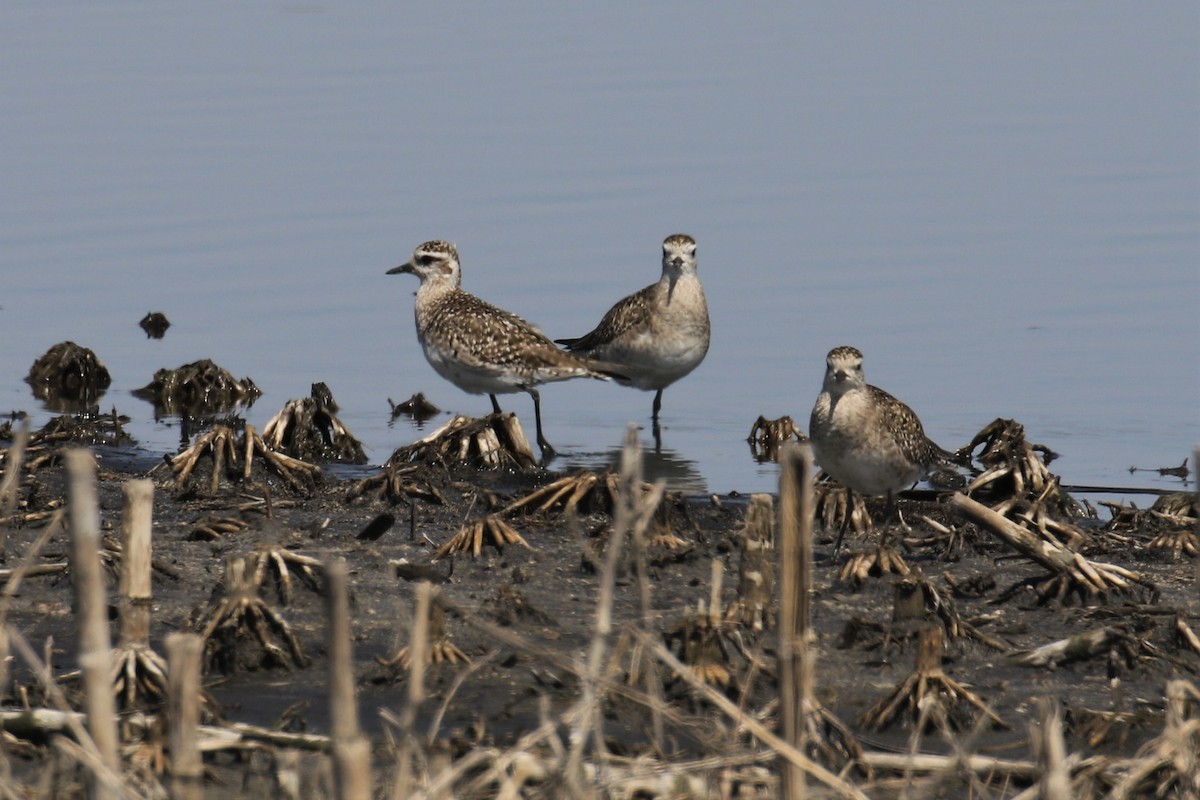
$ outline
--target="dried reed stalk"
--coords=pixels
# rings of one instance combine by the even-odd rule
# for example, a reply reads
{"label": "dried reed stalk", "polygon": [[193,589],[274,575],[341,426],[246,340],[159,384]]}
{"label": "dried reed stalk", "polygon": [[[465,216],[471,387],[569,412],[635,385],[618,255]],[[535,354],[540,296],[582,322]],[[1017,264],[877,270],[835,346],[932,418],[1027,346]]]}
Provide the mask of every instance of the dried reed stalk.
{"label": "dried reed stalk", "polygon": [[329,641],[329,689],[333,771],[337,800],[370,800],[372,787],[370,741],[360,731],[355,686],[348,585],[348,568],[344,559],[338,558],[329,563],[325,569]]}
{"label": "dried reed stalk", "polygon": [[[103,573],[99,555],[101,545],[99,512],[96,487],[96,468],[93,456],[87,450],[71,449],[65,454],[68,479],[68,515],[71,537],[71,569],[75,593],[75,608],[80,625],[79,662],[82,671],[88,717],[88,727],[103,765],[115,772],[120,770],[119,738],[117,733],[115,700],[111,688],[112,659]],[[89,775],[88,795],[92,798],[108,798],[117,796],[96,771]]]}
{"label": "dried reed stalk", "polygon": [[125,501],[122,516],[122,562],[118,585],[121,600],[120,611],[122,644],[149,645],[150,606],[152,599],[151,569],[152,563],[152,535],[153,482],[147,479],[129,480],[122,487]]}
{"label": "dried reed stalk", "polygon": [[203,796],[203,781],[204,769],[199,739],[202,700],[201,687],[201,663],[204,641],[199,635],[188,633],[171,633],[166,638],[168,669],[167,717],[172,796],[181,800],[200,800]]}
{"label": "dried reed stalk", "polygon": [[10,446],[5,455],[5,466],[3,478],[0,482],[0,558],[6,554],[7,538],[10,521],[16,505],[21,472],[26,447],[30,437],[30,423],[27,417],[16,430]]}
{"label": "dried reed stalk", "polygon": [[415,783],[413,772],[414,755],[419,746],[416,740],[415,729],[418,712],[425,698],[425,675],[429,654],[430,615],[433,601],[433,585],[427,581],[420,581],[415,588],[415,604],[413,624],[408,648],[409,670],[407,703],[400,719],[402,741],[396,757],[391,796],[397,800],[409,797],[413,791]]}
{"label": "dried reed stalk", "polygon": [[600,591],[597,603],[595,628],[587,656],[581,683],[580,712],[571,731],[570,741],[571,745],[566,774],[567,787],[577,797],[586,797],[594,794],[584,781],[583,758],[585,748],[590,737],[596,764],[604,763],[603,716],[599,708],[601,700],[599,694],[608,640],[612,630],[612,611],[615,580],[624,538],[628,535],[635,539],[644,535],[663,496],[665,485],[660,479],[649,492],[641,492],[641,451],[636,426],[631,425],[627,433],[621,461],[619,484],[611,534],[600,579]]}
{"label": "dried reed stalk", "polygon": [[[658,753],[663,753],[665,744],[665,727],[661,710],[663,705],[663,687],[656,661],[642,648],[636,648],[636,672],[643,680],[644,689],[653,701],[650,705],[653,744]],[[639,602],[639,623],[643,631],[651,631],[652,596],[647,563],[647,545],[644,526],[633,525],[632,535]],[[639,493],[633,494],[642,483],[642,467],[640,450],[631,428],[626,440],[626,449],[634,448],[634,452],[629,454],[628,475],[623,468],[621,476],[623,491],[618,500],[618,510],[624,509],[627,514],[633,512],[632,504]],[[623,459],[622,466],[627,466]]]}
{"label": "dried reed stalk", "polygon": [[739,536],[741,543],[738,570],[738,600],[730,607],[727,617],[735,619],[754,630],[774,628],[775,530],[775,504],[770,494],[754,494],[751,498],[746,514],[744,527]]}
{"label": "dried reed stalk", "polygon": [[1030,723],[1030,737],[1040,769],[1039,785],[1041,800],[1070,800],[1073,796],[1064,740],[1061,714],[1054,702],[1048,698],[1042,698],[1039,702],[1039,721]]}
{"label": "dried reed stalk", "polygon": [[[798,752],[806,752],[805,715],[813,709],[813,675],[815,655],[810,624],[810,600],[812,588],[813,462],[809,445],[787,444],[781,451],[779,539],[781,558],[779,652],[781,727],[784,740]],[[804,770],[793,761],[781,759],[781,797],[785,800],[798,800],[807,796]]]}
{"label": "dried reed stalk", "polygon": [[692,668],[682,662],[660,643],[652,639],[649,633],[635,631],[634,636],[645,646],[649,647],[660,661],[735,723],[773,749],[787,763],[798,767],[834,791],[838,796],[864,800],[869,799],[862,791],[808,757],[747,712],[728,699],[723,693],[705,683]]}

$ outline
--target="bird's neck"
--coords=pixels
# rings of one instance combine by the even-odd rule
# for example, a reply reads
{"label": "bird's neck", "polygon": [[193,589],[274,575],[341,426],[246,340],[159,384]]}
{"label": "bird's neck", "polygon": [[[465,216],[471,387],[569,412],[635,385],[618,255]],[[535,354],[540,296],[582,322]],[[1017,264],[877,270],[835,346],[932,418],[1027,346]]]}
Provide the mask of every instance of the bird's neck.
{"label": "bird's neck", "polygon": [[659,290],[663,303],[668,306],[674,306],[678,305],[683,308],[691,307],[703,301],[703,292],[699,282],[694,274],[680,272],[673,270],[664,270],[659,283]]}
{"label": "bird's neck", "polygon": [[424,280],[418,289],[417,296],[419,302],[426,303],[432,302],[460,291],[459,287],[455,282],[445,279]]}

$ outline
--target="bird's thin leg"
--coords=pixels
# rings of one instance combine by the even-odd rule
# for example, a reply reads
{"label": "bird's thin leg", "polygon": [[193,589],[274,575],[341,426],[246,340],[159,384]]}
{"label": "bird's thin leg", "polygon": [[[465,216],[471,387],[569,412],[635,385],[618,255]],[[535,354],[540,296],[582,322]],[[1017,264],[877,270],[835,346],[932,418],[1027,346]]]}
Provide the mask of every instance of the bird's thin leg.
{"label": "bird's thin leg", "polygon": [[911,531],[904,520],[892,490],[888,490],[883,524],[880,529],[880,545],[883,546],[887,540],[885,537],[888,525],[895,519],[899,521],[900,528],[906,533],[910,533]]}
{"label": "bird's thin leg", "polygon": [[499,414],[501,413],[501,409],[498,402],[495,394],[488,394],[491,401],[494,413]]}
{"label": "bird's thin leg", "polygon": [[851,523],[851,519],[854,511],[854,492],[848,487],[846,487],[846,497],[847,503],[844,517],[834,544],[833,555],[836,557],[839,552],[848,527]]}
{"label": "bird's thin leg", "polygon": [[657,424],[659,417],[659,413],[661,409],[661,403],[663,391],[664,390],[660,389],[656,391],[652,406],[652,419],[655,423],[657,428]]}
{"label": "bird's thin leg", "polygon": [[543,433],[540,412],[540,396],[537,390],[533,388],[528,388],[527,391],[533,399],[535,413],[536,439],[542,453],[544,461],[551,459],[556,455],[555,450],[545,438]]}
{"label": "bird's thin leg", "polygon": [[652,422],[652,433],[655,444],[655,452],[659,454],[662,450],[661,427],[656,417]]}

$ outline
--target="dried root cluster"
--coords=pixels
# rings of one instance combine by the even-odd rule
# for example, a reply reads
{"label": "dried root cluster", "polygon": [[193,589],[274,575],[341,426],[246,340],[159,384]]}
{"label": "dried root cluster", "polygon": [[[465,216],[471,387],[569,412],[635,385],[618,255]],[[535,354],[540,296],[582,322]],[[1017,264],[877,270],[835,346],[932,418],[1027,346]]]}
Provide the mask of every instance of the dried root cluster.
{"label": "dried root cluster", "polygon": [[1014,420],[998,418],[984,428],[957,454],[961,457],[972,455],[984,470],[966,486],[965,493],[988,504],[996,511],[1006,516],[1015,509],[1027,506],[1060,517],[1078,517],[1087,514],[1061,487],[1060,479],[1050,471],[1048,465],[1057,456],[1047,446],[1031,443],[1026,439],[1024,427]]}
{"label": "dried root cluster", "polygon": [[427,614],[416,622],[413,629],[414,639],[411,643],[401,647],[387,658],[376,658],[377,663],[393,672],[413,669],[414,659],[419,659],[423,665],[447,665],[451,666],[471,663],[470,657],[451,641],[446,625],[445,607],[436,596],[431,595]]}
{"label": "dried root cluster", "polygon": [[363,446],[337,416],[338,406],[325,383],[312,384],[311,396],[288,401],[263,427],[262,437],[271,449],[301,460],[312,462],[337,462],[364,464],[367,460]]}
{"label": "dried root cluster", "polygon": [[480,519],[471,520],[458,533],[443,544],[433,553],[432,560],[436,561],[456,553],[468,554],[476,558],[480,557],[484,544],[490,544],[498,551],[502,551],[506,545],[516,544],[528,549],[532,549],[526,540],[510,525],[498,515],[493,514]]}
{"label": "dried root cluster", "polygon": [[93,407],[83,411],[52,417],[38,430],[29,432],[27,418],[19,417],[0,424],[0,440],[12,442],[12,447],[0,451],[0,469],[8,461],[11,454],[19,452],[21,456],[21,467],[29,476],[48,466],[60,464],[62,448],[67,445],[100,446],[121,446],[134,444],[134,439],[123,429],[129,418],[118,414],[115,409],[103,414]]}
{"label": "dried root cluster", "polygon": [[1023,426],[1012,420],[998,419],[983,429],[963,451],[972,452],[982,444],[983,448],[977,459],[986,469],[950,501],[952,510],[992,533],[1014,549],[1042,566],[1047,572],[1013,586],[1004,596],[1011,596],[1020,589],[1029,588],[1035,592],[1039,603],[1077,599],[1084,602],[1114,594],[1133,595],[1140,591],[1152,598],[1157,593],[1153,583],[1142,575],[1121,565],[1090,560],[1083,553],[1093,537],[1073,521],[1086,513],[1062,488],[1059,477],[1050,472],[1045,462],[1053,456],[1045,446],[1031,444],[1025,439]]}
{"label": "dried root cluster", "polygon": [[70,413],[84,411],[91,407],[111,384],[110,373],[94,352],[71,341],[65,341],[53,346],[34,362],[25,380],[32,387],[35,397],[47,404],[52,410]]}
{"label": "dried root cluster", "polygon": [[241,406],[249,406],[261,395],[261,391],[250,378],[237,379],[227,370],[208,359],[202,359],[175,368],[158,370],[149,384],[134,391],[134,395],[153,404],[160,415],[185,415],[205,417],[227,412]]}
{"label": "dried root cluster", "polygon": [[501,412],[478,419],[457,415],[435,431],[396,451],[390,459],[402,463],[418,462],[486,469],[508,468],[522,470],[534,467],[537,461],[516,415],[510,412]]}
{"label": "dried root cluster", "polygon": [[208,473],[207,489],[213,495],[219,491],[222,479],[233,482],[247,483],[252,480],[256,458],[288,487],[297,493],[306,494],[321,477],[321,470],[319,466],[289,456],[274,449],[248,423],[240,438],[235,430],[227,425],[218,424],[196,438],[190,447],[167,461],[174,476],[175,491],[183,491],[200,462],[206,458],[212,463]]}
{"label": "dried root cluster", "polygon": [[[1178,492],[1159,496],[1150,508],[1142,509],[1133,503],[1118,503],[1101,501],[1101,505],[1109,509],[1112,516],[1105,529],[1106,535],[1126,545],[1139,543],[1152,550],[1161,552],[1176,560],[1182,557],[1195,558],[1200,556],[1200,543],[1196,497],[1189,493]],[[1129,538],[1136,533],[1142,536],[1141,540]],[[1149,539],[1144,538],[1147,532],[1151,534]]]}
{"label": "dried root cluster", "polygon": [[511,413],[499,413],[478,419],[457,415],[441,427],[411,444],[397,449],[377,474],[356,482],[346,497],[352,501],[362,498],[382,499],[394,504],[418,500],[441,505],[446,501],[438,484],[449,483],[449,470],[453,468],[525,470],[535,466],[536,460],[516,416]]}
{"label": "dried root cluster", "polygon": [[262,577],[257,568],[250,572],[245,558],[233,557],[228,560],[221,593],[203,612],[193,627],[205,642],[204,661],[209,668],[222,672],[269,667],[303,666],[308,663],[299,641],[289,624],[260,595],[260,584],[255,582]]}
{"label": "dried root cluster", "polygon": [[[444,504],[445,500],[433,477],[435,470],[419,463],[410,462],[398,453],[394,453],[377,473],[355,483],[347,493],[346,500],[351,502],[366,498],[385,501],[393,505],[416,500],[439,505]],[[444,474],[438,474],[438,478],[449,480]]]}
{"label": "dried root cluster", "polygon": [[789,441],[806,441],[807,437],[802,433],[790,416],[784,416],[771,421],[761,414],[753,424],[747,439],[750,446],[751,454],[759,463],[778,460],[780,446]]}

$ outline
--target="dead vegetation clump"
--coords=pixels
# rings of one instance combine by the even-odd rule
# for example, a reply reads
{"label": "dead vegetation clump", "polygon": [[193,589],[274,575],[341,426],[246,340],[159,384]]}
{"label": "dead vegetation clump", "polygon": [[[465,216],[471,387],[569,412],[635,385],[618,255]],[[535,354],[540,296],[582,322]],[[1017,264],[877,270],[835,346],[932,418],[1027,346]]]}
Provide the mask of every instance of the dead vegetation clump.
{"label": "dead vegetation clump", "polygon": [[910,567],[900,553],[892,546],[882,544],[849,554],[839,571],[838,580],[859,588],[868,578],[876,578],[887,575],[907,576],[910,572]]}
{"label": "dead vegetation clump", "polygon": [[[123,428],[129,421],[128,416],[120,415],[113,409],[107,413],[101,413],[96,407],[84,411],[52,417],[37,431],[28,431],[28,417],[19,417],[0,424],[0,440],[12,442],[15,446],[19,437],[24,437],[20,446],[23,454],[23,469],[30,475],[46,466],[59,465],[63,446],[69,444],[112,447],[134,445],[135,441]],[[6,451],[0,450],[0,465]]]}
{"label": "dead vegetation clump", "polygon": [[439,485],[449,483],[448,470],[409,461],[406,454],[397,450],[377,473],[354,483],[346,494],[346,500],[351,503],[360,500],[378,500],[394,505],[420,500],[429,504],[444,505],[445,499]]}
{"label": "dead vegetation clump", "polygon": [[458,414],[439,428],[409,445],[396,449],[390,460],[399,463],[439,464],[445,466],[461,465],[477,469],[501,469],[530,470],[538,465],[517,416],[511,412],[500,412],[477,419]]}
{"label": "dead vegetation clump", "polygon": [[291,604],[294,594],[294,575],[313,592],[321,592],[320,579],[324,566],[321,560],[273,543],[260,542],[246,558],[247,566],[251,576],[251,581],[261,593],[273,586],[280,604],[286,606]]}
{"label": "dead vegetation clump", "polygon": [[687,616],[673,627],[664,632],[664,638],[668,647],[672,649],[678,659],[692,670],[694,675],[707,684],[729,689],[733,679],[730,667],[730,654],[722,635],[721,622],[713,620],[709,614],[702,609]]}
{"label": "dead vegetation clump", "polygon": [[291,627],[259,594],[259,585],[247,571],[247,560],[242,557],[231,557],[227,560],[225,574],[217,597],[197,617],[192,627],[204,640],[204,662],[207,668],[226,674],[237,671],[306,666],[308,661]]}
{"label": "dead vegetation clump", "polygon": [[451,483],[450,472],[451,468],[530,470],[537,464],[516,415],[508,412],[494,414],[478,419],[457,415],[441,427],[411,444],[396,449],[378,473],[355,483],[347,494],[347,500],[375,499],[397,504],[417,500],[440,505],[445,503],[442,488]]}
{"label": "dead vegetation clump", "polygon": [[[1133,503],[1100,501],[1100,505],[1108,508],[1112,516],[1105,529],[1109,537],[1126,546],[1132,543],[1140,543],[1151,550],[1162,552],[1176,561],[1184,556],[1195,558],[1200,555],[1200,538],[1198,534],[1196,497],[1189,493],[1176,492],[1159,496],[1150,508],[1142,509]],[[1135,539],[1128,535],[1135,533],[1141,538]]]}
{"label": "dead vegetation clump", "polygon": [[[1086,510],[1061,488],[1060,479],[1049,470],[1049,465],[1058,455],[1044,445],[1030,443],[1026,438],[1023,425],[1011,419],[998,418],[978,432],[969,444],[955,454],[961,458],[973,457],[984,469],[963,489],[966,494],[986,503],[999,513],[1007,516],[1016,508],[1028,505],[1045,510],[1056,517],[1071,518],[1087,516]],[[977,456],[972,454],[983,445]]]}
{"label": "dead vegetation clump", "polygon": [[998,419],[982,430],[960,454],[972,452],[982,443],[983,449],[977,458],[986,469],[963,490],[950,497],[951,510],[1001,539],[1004,543],[1045,568],[1048,574],[1037,575],[1013,585],[1001,596],[1004,600],[1027,588],[1034,591],[1039,604],[1053,600],[1059,602],[1076,599],[1083,603],[1106,599],[1113,595],[1157,597],[1157,588],[1148,578],[1123,566],[1088,559],[1085,554],[1092,547],[1093,537],[1073,520],[1088,514],[1061,486],[1061,480],[1046,467],[1055,455],[1046,447],[1027,442],[1022,425],[1012,420]]}
{"label": "dead vegetation clump", "polygon": [[550,512],[561,513],[565,515],[599,513],[609,514],[615,506],[618,490],[618,477],[612,472],[598,473],[588,470],[582,470],[574,474],[558,478],[511,502],[500,510],[501,514],[525,513],[542,514]]}
{"label": "dead vegetation clump", "polygon": [[855,534],[861,536],[873,531],[875,527],[863,497],[830,480],[822,473],[814,487],[815,509],[816,517],[821,528],[827,531],[853,530]]}
{"label": "dead vegetation clump", "polygon": [[390,419],[394,421],[398,417],[404,415],[411,417],[419,425],[439,414],[441,410],[426,398],[423,393],[417,392],[408,399],[398,404],[394,402],[389,397],[388,401],[390,408]]}
{"label": "dead vegetation clump", "polygon": [[1071,789],[1074,797],[1102,797],[1114,800],[1132,800],[1136,798],[1200,798],[1200,692],[1194,684],[1184,680],[1171,680],[1166,685],[1162,732],[1143,745],[1130,757],[1102,756],[1084,760],[1077,765],[1071,778]]}
{"label": "dead vegetation clump", "polygon": [[1157,596],[1157,589],[1152,581],[1137,572],[1118,564],[1090,560],[1040,527],[1030,525],[1028,517],[1023,517],[1029,527],[1017,524],[959,492],[951,498],[950,505],[956,512],[1000,537],[1008,545],[1044,568],[1045,572],[1017,582],[1001,595],[1001,601],[1012,597],[1025,588],[1033,590],[1040,605],[1051,601],[1064,602],[1074,599],[1084,603],[1104,600],[1114,595],[1135,596],[1140,593],[1152,602]]}
{"label": "dead vegetation clump", "polygon": [[868,729],[880,730],[900,721],[906,721],[925,733],[941,730],[961,731],[972,730],[981,717],[993,725],[1004,728],[1005,723],[974,691],[945,673],[942,666],[943,652],[943,629],[939,626],[925,626],[919,630],[915,669],[891,692],[866,711],[861,718],[861,724]]}
{"label": "dead vegetation clump", "polygon": [[309,397],[291,400],[263,426],[262,435],[265,442],[274,450],[307,462],[339,462],[363,465],[367,460],[363,446],[337,416],[338,406],[325,383],[314,383]]}
{"label": "dead vegetation clump", "polygon": [[111,377],[108,370],[92,350],[70,341],[64,341],[53,346],[44,354],[35,360],[25,380],[32,388],[34,396],[53,411],[70,413],[88,410],[100,398],[111,383]]}
{"label": "dead vegetation clump", "polygon": [[426,584],[426,599],[418,605],[409,643],[401,647],[387,658],[376,658],[377,663],[395,675],[402,671],[406,672],[413,669],[414,663],[425,665],[467,665],[472,660],[451,641],[446,625],[445,608],[437,594]]}
{"label": "dead vegetation clump", "polygon": [[159,415],[187,415],[203,417],[227,412],[239,407],[249,407],[262,393],[249,377],[238,380],[228,371],[208,359],[202,359],[173,369],[159,369],[149,384],[131,392],[137,397],[153,404]]}
{"label": "dead vegetation clump", "polygon": [[785,443],[791,441],[804,442],[807,438],[789,415],[773,420],[769,420],[761,414],[753,424],[747,438],[753,458],[760,463],[778,460],[780,447]]}
{"label": "dead vegetation clump", "polygon": [[146,334],[147,338],[158,339],[162,339],[171,324],[167,317],[161,312],[148,312],[139,322],[138,324]]}
{"label": "dead vegetation clump", "polygon": [[196,438],[192,445],[178,455],[167,458],[167,465],[174,476],[174,487],[177,492],[184,492],[193,473],[201,462],[207,460],[211,465],[208,471],[207,489],[210,494],[216,494],[221,488],[222,479],[233,485],[243,485],[263,482],[262,467],[255,471],[256,460],[293,491],[305,495],[321,480],[322,474],[319,466],[292,457],[274,449],[257,433],[252,425],[247,424],[240,438],[235,430],[228,425],[218,424]]}
{"label": "dead vegetation clump", "polygon": [[458,553],[468,554],[475,558],[480,557],[484,545],[489,544],[501,553],[506,545],[516,544],[528,549],[533,549],[524,537],[498,515],[492,514],[483,518],[471,520],[464,525],[456,535],[452,537],[434,551],[431,560],[435,562],[448,556]]}
{"label": "dead vegetation clump", "polygon": [[747,510],[743,527],[736,537],[739,550],[737,600],[728,607],[725,617],[755,631],[774,629],[777,612],[775,601],[775,506],[770,494],[757,494],[752,496]]}

